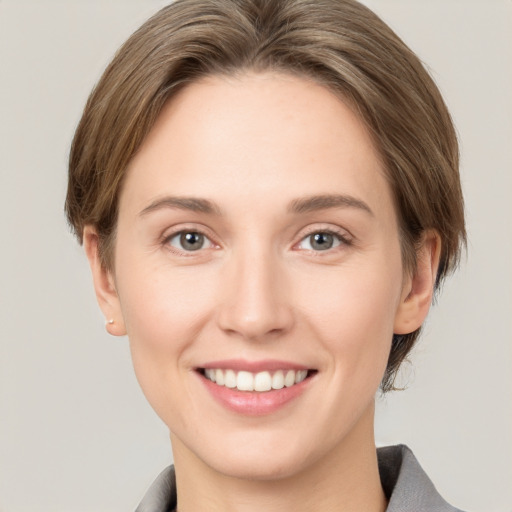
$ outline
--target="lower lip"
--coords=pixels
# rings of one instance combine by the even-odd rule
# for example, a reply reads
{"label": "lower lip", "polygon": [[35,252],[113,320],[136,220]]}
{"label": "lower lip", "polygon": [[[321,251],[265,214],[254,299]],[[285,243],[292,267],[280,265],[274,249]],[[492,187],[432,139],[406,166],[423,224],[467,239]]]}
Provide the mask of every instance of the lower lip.
{"label": "lower lip", "polygon": [[240,391],[235,388],[217,385],[199,373],[199,375],[206,388],[220,404],[234,412],[245,415],[254,416],[270,414],[278,410],[302,394],[309,384],[312,377],[308,377],[303,381],[290,387],[262,392]]}

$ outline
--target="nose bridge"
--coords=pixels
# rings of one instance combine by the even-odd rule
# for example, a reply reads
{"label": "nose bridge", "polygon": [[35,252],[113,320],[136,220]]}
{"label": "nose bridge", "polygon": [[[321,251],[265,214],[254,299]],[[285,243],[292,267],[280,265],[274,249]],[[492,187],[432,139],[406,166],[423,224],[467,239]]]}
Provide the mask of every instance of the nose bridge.
{"label": "nose bridge", "polygon": [[278,257],[270,248],[266,248],[257,243],[234,251],[227,264],[226,273],[225,294],[221,306],[219,321],[222,329],[239,335],[244,338],[254,340],[260,339],[286,331],[291,325],[292,317],[291,306],[288,302],[285,283],[286,279],[280,268],[280,262]]}

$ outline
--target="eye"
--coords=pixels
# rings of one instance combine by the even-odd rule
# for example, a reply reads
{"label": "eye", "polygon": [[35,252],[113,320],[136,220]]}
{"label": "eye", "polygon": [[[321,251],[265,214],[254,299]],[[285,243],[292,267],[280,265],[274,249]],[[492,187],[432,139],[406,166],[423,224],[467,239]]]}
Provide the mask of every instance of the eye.
{"label": "eye", "polygon": [[197,251],[214,247],[214,244],[206,236],[199,232],[195,231],[181,231],[169,237],[166,242],[171,247],[180,251],[189,252]]}
{"label": "eye", "polygon": [[298,246],[301,249],[316,251],[325,251],[339,246],[343,243],[348,243],[348,241],[341,236],[335,233],[327,231],[318,231],[311,234],[302,239]]}

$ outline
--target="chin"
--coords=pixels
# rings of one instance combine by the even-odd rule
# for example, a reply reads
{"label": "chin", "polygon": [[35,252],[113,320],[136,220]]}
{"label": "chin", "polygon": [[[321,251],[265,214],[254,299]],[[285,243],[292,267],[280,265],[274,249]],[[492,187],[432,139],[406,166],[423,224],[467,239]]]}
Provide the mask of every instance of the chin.
{"label": "chin", "polygon": [[[268,431],[264,434],[246,432],[245,434],[231,435],[227,443],[225,438],[219,443],[208,443],[204,450],[196,450],[195,456],[214,471],[227,477],[246,480],[259,481],[268,481],[285,479],[301,472],[322,457],[322,453],[310,453],[307,449],[308,443],[298,439],[293,434],[275,433],[271,435]],[[216,446],[216,450],[211,450],[211,446]]]}
{"label": "chin", "polygon": [[223,461],[216,461],[210,466],[213,470],[227,477],[244,480],[261,481],[274,481],[286,479],[301,472],[307,465],[304,457],[292,456],[287,456],[281,453],[275,453],[271,455],[264,453],[260,453],[257,457],[241,456],[240,455],[224,459]]}

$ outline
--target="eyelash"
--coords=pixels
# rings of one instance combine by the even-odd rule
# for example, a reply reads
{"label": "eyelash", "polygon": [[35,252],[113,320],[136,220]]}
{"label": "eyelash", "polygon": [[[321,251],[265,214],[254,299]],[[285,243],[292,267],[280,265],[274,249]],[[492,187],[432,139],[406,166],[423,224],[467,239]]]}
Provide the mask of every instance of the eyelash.
{"label": "eyelash", "polygon": [[353,239],[348,235],[346,231],[338,230],[330,228],[322,229],[316,228],[303,235],[298,243],[294,247],[298,246],[315,235],[326,235],[334,237],[338,241],[337,245],[328,248],[323,250],[305,249],[309,252],[318,256],[322,255],[322,253],[331,253],[335,250],[341,246],[349,246],[353,244]]}
{"label": "eyelash", "polygon": [[163,237],[161,244],[166,247],[169,251],[182,256],[188,257],[193,256],[197,253],[203,252],[204,248],[202,247],[196,250],[189,250],[176,248],[171,245],[171,241],[176,238],[185,235],[189,235],[193,234],[198,235],[204,238],[204,241],[209,243],[210,247],[207,248],[214,248],[219,246],[212,239],[211,235],[206,234],[204,230],[195,228],[185,228],[178,231],[173,232]]}
{"label": "eyelash", "polygon": [[[181,229],[164,236],[161,243],[164,246],[170,251],[181,256],[189,257],[202,252],[206,249],[216,248],[220,246],[213,241],[211,235],[205,233],[202,229],[191,228],[189,229]],[[307,249],[303,249],[311,253],[319,256],[323,253],[329,253],[341,246],[351,246],[353,242],[352,238],[344,231],[330,228],[326,229],[317,228],[309,231],[301,236],[300,241],[292,246],[296,248],[315,235],[324,235],[331,236],[337,239],[337,244],[324,250]],[[210,246],[206,248],[202,247],[196,250],[187,250],[174,247],[169,243],[175,238],[190,234],[198,235],[208,242]]]}

